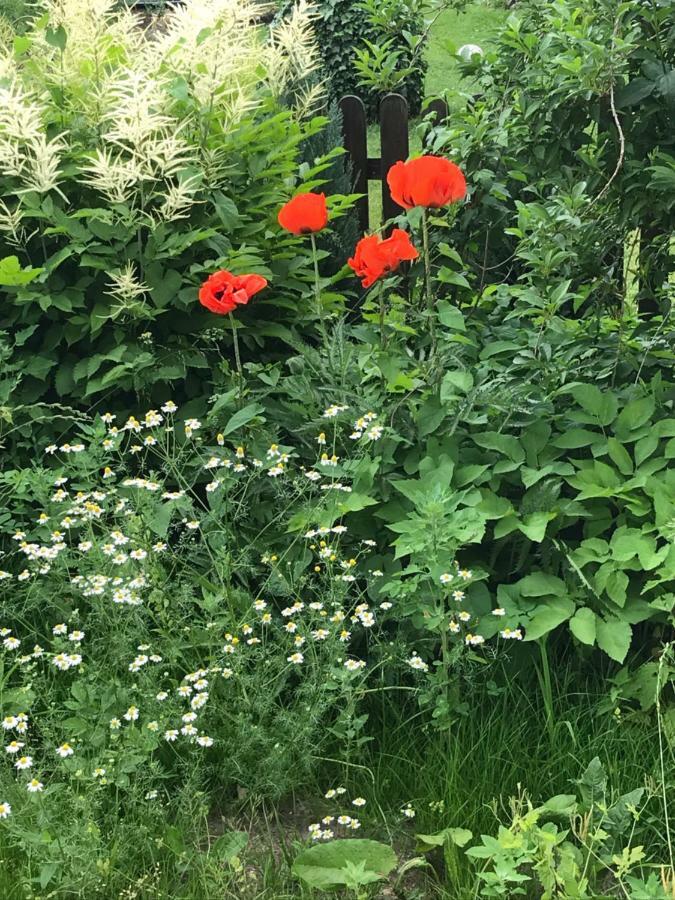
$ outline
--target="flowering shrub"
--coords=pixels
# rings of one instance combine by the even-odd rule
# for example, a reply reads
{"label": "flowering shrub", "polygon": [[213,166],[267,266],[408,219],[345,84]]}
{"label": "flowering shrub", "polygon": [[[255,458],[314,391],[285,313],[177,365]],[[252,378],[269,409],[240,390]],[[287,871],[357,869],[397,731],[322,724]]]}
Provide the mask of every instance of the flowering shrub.
{"label": "flowering shrub", "polygon": [[[185,398],[198,396],[213,359],[212,344],[199,344],[198,334],[213,325],[207,314],[195,315],[193,300],[198,283],[213,270],[254,273],[275,285],[256,308],[256,342],[267,331],[277,339],[280,307],[294,311],[284,322],[286,336],[313,319],[313,308],[304,300],[311,270],[291,239],[281,241],[271,225],[297,179],[304,141],[319,131],[326,120],[319,117],[321,93],[311,80],[317,61],[310,8],[303,2],[265,38],[254,21],[257,8],[246,0],[196,0],[171,7],[151,37],[142,31],[135,16],[115,0],[53,0],[24,36],[0,38],[0,258],[18,259],[31,274],[19,281],[4,265],[0,272],[0,329],[8,331],[9,358],[22,369],[9,406],[19,411],[19,422],[47,419],[39,402],[89,406],[115,389],[125,409],[129,392],[155,392],[164,400],[168,384],[175,382]],[[331,159],[303,166],[307,185],[316,185]]]}
{"label": "flowering shrub", "polygon": [[[394,602],[370,598],[383,574],[370,561],[375,542],[355,535],[343,518],[366,502],[351,486],[385,429],[371,411],[345,427],[343,406],[328,406],[311,461],[304,449],[266,441],[262,419],[243,430],[241,409],[219,435],[195,418],[178,419],[177,406],[169,401],[159,409],[117,424],[113,414],[103,414],[71,440],[48,446],[34,473],[8,470],[1,478],[7,501],[0,575],[2,682],[0,717],[5,742],[0,781],[4,838],[21,854],[26,853],[25,832],[55,818],[67,832],[74,859],[59,862],[60,877],[76,878],[75,859],[84,839],[61,817],[80,806],[97,825],[87,839],[95,857],[107,835],[110,798],[129,811],[147,806],[177,812],[173,797],[217,784],[229,794],[237,787],[256,796],[282,796],[311,776],[314,758],[328,740],[342,735],[345,761],[362,741],[364,682],[377,672],[409,681],[415,670],[429,669],[411,648],[382,640],[396,636]],[[57,850],[49,844],[39,859],[49,867]],[[351,459],[335,451],[345,439],[352,445]]]}

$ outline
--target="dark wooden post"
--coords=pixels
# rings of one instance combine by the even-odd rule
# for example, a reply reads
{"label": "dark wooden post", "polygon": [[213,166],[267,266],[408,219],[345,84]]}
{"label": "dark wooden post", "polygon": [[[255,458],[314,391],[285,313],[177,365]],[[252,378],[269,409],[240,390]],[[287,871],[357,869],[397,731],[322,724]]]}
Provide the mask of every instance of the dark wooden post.
{"label": "dark wooden post", "polygon": [[340,108],[342,113],[344,145],[350,159],[352,170],[352,182],[354,191],[363,195],[356,203],[356,208],[360,231],[367,232],[369,223],[368,175],[367,133],[366,114],[365,108],[361,99],[353,95],[347,95],[340,100]]}
{"label": "dark wooden post", "polygon": [[380,107],[381,165],[383,219],[388,220],[398,215],[404,210],[392,200],[387,181],[387,174],[392,165],[400,160],[407,160],[409,153],[408,120],[408,105],[406,99],[398,94],[389,94],[382,99]]}
{"label": "dark wooden post", "polygon": [[441,124],[447,120],[449,116],[449,112],[447,102],[441,98],[435,98],[425,107],[424,112],[425,118],[431,118],[431,127],[425,133],[425,146],[433,127]]}

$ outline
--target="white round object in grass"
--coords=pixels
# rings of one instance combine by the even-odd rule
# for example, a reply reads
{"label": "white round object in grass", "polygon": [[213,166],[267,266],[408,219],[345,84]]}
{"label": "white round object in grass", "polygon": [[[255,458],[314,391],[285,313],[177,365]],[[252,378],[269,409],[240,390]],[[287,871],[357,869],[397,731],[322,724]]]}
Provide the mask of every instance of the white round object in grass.
{"label": "white round object in grass", "polygon": [[463,61],[470,62],[475,56],[484,57],[484,52],[479,45],[471,44],[466,44],[461,46],[457,52],[457,54]]}

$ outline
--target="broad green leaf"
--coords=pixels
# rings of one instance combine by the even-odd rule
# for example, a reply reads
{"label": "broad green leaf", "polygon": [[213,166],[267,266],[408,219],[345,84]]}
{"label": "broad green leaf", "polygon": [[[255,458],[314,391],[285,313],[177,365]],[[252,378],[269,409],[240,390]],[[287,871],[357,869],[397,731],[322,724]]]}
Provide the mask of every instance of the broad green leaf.
{"label": "broad green leaf", "polygon": [[471,436],[474,442],[484,449],[495,450],[507,456],[515,463],[522,463],[525,458],[524,450],[515,436],[494,432],[485,432]]}
{"label": "broad green leaf", "polygon": [[579,608],[570,621],[569,626],[573,634],[580,642],[591,646],[595,643],[596,637],[596,617],[592,610],[585,608]]}
{"label": "broad green leaf", "polygon": [[530,597],[555,596],[566,595],[567,591],[564,582],[559,578],[555,576],[541,572],[535,572],[521,579],[518,583],[518,587],[522,596]]}
{"label": "broad green leaf", "polygon": [[65,49],[67,41],[67,34],[62,24],[57,27],[58,28],[47,27],[45,31],[45,39],[47,43],[63,52]]}
{"label": "broad green leaf", "polygon": [[440,393],[440,401],[444,403],[461,393],[467,393],[472,389],[474,382],[472,374],[467,370],[447,372],[444,376],[441,384]]}
{"label": "broad green leaf", "polygon": [[443,283],[450,284],[463,288],[470,289],[471,287],[465,276],[452,270],[444,266],[439,269],[437,276],[438,280]]}
{"label": "broad green leaf", "polygon": [[466,326],[463,314],[458,308],[447,301],[437,301],[437,307],[438,317],[442,325],[455,331],[466,331]]}
{"label": "broad green leaf", "polygon": [[146,521],[151,530],[159,537],[165,537],[167,533],[175,507],[174,503],[170,502],[159,505],[153,509],[151,513],[147,515]]}
{"label": "broad green leaf", "polygon": [[222,862],[229,863],[235,859],[247,845],[248,841],[248,833],[240,831],[234,831],[222,834],[214,843],[211,848],[210,853]]}
{"label": "broad green leaf", "polygon": [[602,439],[602,435],[582,428],[571,428],[559,436],[552,442],[553,446],[562,449],[576,449],[590,445]]}
{"label": "broad green leaf", "polygon": [[173,852],[176,856],[180,856],[185,851],[185,845],[182,834],[179,828],[173,825],[169,825],[164,835],[164,845]]}
{"label": "broad green leaf", "polygon": [[5,286],[22,286],[27,284],[40,275],[43,269],[39,268],[31,268],[25,269],[21,267],[18,257],[14,256],[9,256],[0,259],[0,285]]}
{"label": "broad green leaf", "polygon": [[581,777],[577,782],[584,803],[589,810],[594,805],[604,802],[605,795],[607,790],[607,780],[603,766],[599,758],[595,757],[589,764]]}
{"label": "broad green leaf", "polygon": [[634,811],[638,809],[644,793],[644,788],[640,787],[619,797],[619,799],[608,809],[603,819],[603,828],[618,838],[628,830],[636,819]]}
{"label": "broad green leaf", "polygon": [[612,497],[621,486],[621,480],[617,472],[611,467],[595,459],[592,466],[583,468],[574,476],[567,479],[570,485],[578,489],[580,493],[577,499],[581,500],[599,497]]}
{"label": "broad green leaf", "polygon": [[650,395],[631,402],[622,410],[615,422],[614,429],[616,433],[624,433],[636,430],[650,420],[655,410],[655,402],[653,396]]}
{"label": "broad green leaf", "polygon": [[417,425],[420,439],[434,432],[449,412],[436,397],[431,397],[420,406],[417,417]]}
{"label": "broad green leaf", "polygon": [[636,442],[634,452],[636,465],[639,466],[648,458],[653,454],[657,447],[659,442],[659,438],[655,431]]}
{"label": "broad green leaf", "polygon": [[606,581],[605,588],[606,593],[615,604],[621,607],[625,606],[627,589],[629,584],[628,576],[622,571],[614,569],[610,574]]}
{"label": "broad green leaf", "polygon": [[575,611],[575,605],[573,601],[564,597],[557,597],[543,600],[535,610],[526,628],[525,641],[536,640],[553,630],[573,615]]}
{"label": "broad green leaf", "polygon": [[607,441],[608,452],[610,457],[622,474],[627,475],[632,474],[633,468],[633,464],[630,456],[621,442],[616,437],[610,437]]}
{"label": "broad green leaf", "polygon": [[605,619],[599,619],[597,623],[597,644],[610,657],[620,663],[624,661],[630,647],[632,636],[632,628],[629,623],[615,617]]}
{"label": "broad green leaf", "polygon": [[622,526],[612,535],[611,546],[613,558],[620,562],[627,562],[637,556],[641,566],[648,571],[654,569],[666,558],[669,549],[667,544],[660,548],[657,547],[656,539],[650,534],[646,534],[638,529],[627,528]]}
{"label": "broad green leaf", "polygon": [[615,395],[608,391],[601,391],[597,386],[588,384],[581,384],[572,388],[571,393],[575,400],[588,414],[593,416],[602,427],[608,425],[615,419],[618,407]]}
{"label": "broad green leaf", "polygon": [[633,79],[624,86],[619,89],[616,94],[616,108],[621,109],[636,105],[651,95],[654,91],[656,86],[654,81],[645,78],[641,76]]}
{"label": "broad green leaf", "polygon": [[482,493],[482,499],[478,509],[487,519],[498,519],[509,514],[513,511],[512,505],[510,501],[504,497],[500,497],[490,490],[484,490]]}
{"label": "broad green leaf", "polygon": [[61,863],[58,861],[44,863],[41,867],[39,875],[39,881],[40,887],[44,890],[52,879],[54,875],[61,867]]}
{"label": "broad green leaf", "polygon": [[538,511],[525,516],[523,520],[519,522],[518,527],[521,532],[532,541],[536,543],[541,543],[544,539],[548,523],[557,516],[555,512]]}
{"label": "broad green leaf", "polygon": [[572,794],[568,795],[562,794],[556,795],[550,798],[542,805],[541,809],[545,810],[548,814],[561,815],[567,819],[575,812],[577,804],[577,796]]}
{"label": "broad green leaf", "polygon": [[456,469],[454,477],[454,483],[459,487],[463,487],[468,484],[478,485],[483,483],[488,480],[490,476],[485,474],[491,468],[486,464],[474,464],[472,465],[461,466]]}
{"label": "broad green leaf", "polygon": [[460,847],[464,847],[473,836],[472,832],[466,829],[449,827],[435,834],[416,834],[417,848],[420,852],[427,852],[435,847],[443,846],[449,841]]}
{"label": "broad green leaf", "polygon": [[222,430],[223,435],[226,436],[242,427],[258,416],[264,411],[264,407],[258,403],[251,403],[241,409],[232,416]]}
{"label": "broad green leaf", "polygon": [[397,866],[397,857],[390,847],[377,841],[365,839],[343,839],[313,846],[303,851],[297,856],[292,868],[294,875],[304,881],[311,887],[324,890],[349,883],[349,875],[347,864],[357,865],[362,864],[367,872],[377,876],[378,880],[385,878]]}
{"label": "broad green leaf", "polygon": [[365,494],[354,492],[342,496],[335,500],[335,504],[341,513],[355,512],[377,504],[378,501]]}

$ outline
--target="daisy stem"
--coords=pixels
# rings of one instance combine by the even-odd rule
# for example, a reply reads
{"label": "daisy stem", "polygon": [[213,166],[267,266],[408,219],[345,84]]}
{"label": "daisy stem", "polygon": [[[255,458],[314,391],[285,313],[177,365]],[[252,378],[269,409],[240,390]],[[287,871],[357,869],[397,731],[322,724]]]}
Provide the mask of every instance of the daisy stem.
{"label": "daisy stem", "polygon": [[431,342],[431,351],[430,355],[432,366],[432,372],[435,368],[436,362],[437,343],[436,332],[436,312],[432,289],[431,260],[429,242],[429,236],[427,214],[426,209],[422,207],[422,234],[425,272],[425,289],[428,313],[429,313],[429,331]]}
{"label": "daisy stem", "polygon": [[314,287],[316,306],[320,329],[323,339],[325,345],[327,345],[327,337],[323,315],[321,299],[320,278],[315,234],[312,231],[310,235],[312,249],[314,272]]}
{"label": "daisy stem", "polygon": [[240,355],[238,337],[236,324],[232,312],[228,314],[232,330],[233,338],[233,345],[235,358],[235,362],[238,375],[238,393],[240,405],[241,406],[243,399],[243,373]]}

